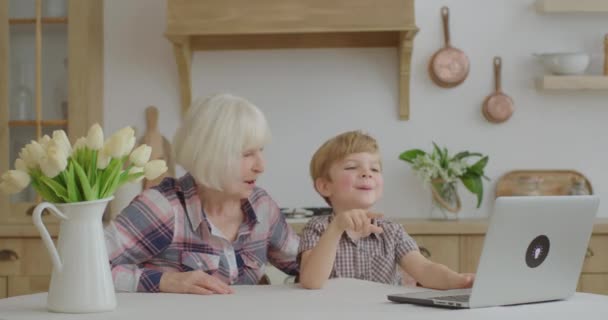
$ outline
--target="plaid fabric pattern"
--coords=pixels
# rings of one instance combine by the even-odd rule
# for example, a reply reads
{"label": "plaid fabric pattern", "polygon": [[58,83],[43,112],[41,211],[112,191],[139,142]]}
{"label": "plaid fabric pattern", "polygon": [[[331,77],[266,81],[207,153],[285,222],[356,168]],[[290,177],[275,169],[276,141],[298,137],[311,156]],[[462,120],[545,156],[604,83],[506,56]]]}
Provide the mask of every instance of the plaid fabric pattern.
{"label": "plaid fabric pattern", "polygon": [[[140,194],[122,211],[120,215],[105,228],[105,236],[116,291],[135,292],[158,292],[160,279],[163,272],[179,272],[197,270],[202,270],[228,284],[256,284],[264,274],[265,264],[269,262],[285,273],[294,275],[298,273],[298,265],[296,259],[299,238],[286,222],[274,200],[262,188],[255,188],[249,198],[242,201],[241,208],[246,217],[240,227],[235,241],[231,243],[225,239],[212,234],[210,224],[201,206],[194,178],[188,174],[179,179],[167,178],[159,185]],[[228,263],[235,260],[237,268],[229,268],[235,263]]]}
{"label": "plaid fabric pattern", "polygon": [[[376,219],[377,225],[385,231],[379,235],[373,234],[355,241],[344,232],[339,242],[334,264],[330,278],[352,278],[396,285],[400,284],[401,276],[398,266],[401,258],[409,252],[418,250],[417,244],[405,231],[401,225],[382,219]],[[333,218],[333,215],[314,217],[309,221],[302,232],[298,255],[298,261],[302,252],[313,249],[317,244],[320,238]]]}

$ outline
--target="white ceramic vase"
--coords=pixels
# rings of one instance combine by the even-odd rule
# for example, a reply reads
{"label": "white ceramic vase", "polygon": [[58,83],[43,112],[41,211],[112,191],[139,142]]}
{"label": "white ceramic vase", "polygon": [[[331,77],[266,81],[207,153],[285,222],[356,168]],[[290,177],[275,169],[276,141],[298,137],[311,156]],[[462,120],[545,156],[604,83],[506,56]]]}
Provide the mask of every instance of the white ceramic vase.
{"label": "white ceramic vase", "polygon": [[[108,203],[112,198],[83,202],[60,204],[53,204],[46,202],[40,203],[33,212],[33,220],[50,255],[53,263],[53,269],[47,301],[47,306],[50,311],[68,313],[86,313],[110,311],[116,309],[116,300],[104,235],[102,220],[103,213]],[[41,215],[46,208],[61,220],[57,246],[55,247],[47,230],[43,224]]]}

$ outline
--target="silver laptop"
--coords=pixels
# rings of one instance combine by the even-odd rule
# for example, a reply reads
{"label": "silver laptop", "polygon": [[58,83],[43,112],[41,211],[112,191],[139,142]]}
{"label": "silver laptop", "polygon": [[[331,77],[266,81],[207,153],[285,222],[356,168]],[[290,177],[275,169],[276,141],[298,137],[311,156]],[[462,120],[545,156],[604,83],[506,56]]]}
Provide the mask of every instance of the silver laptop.
{"label": "silver laptop", "polygon": [[389,295],[388,300],[396,302],[428,305],[452,308],[472,308],[529,303],[564,299],[570,297],[575,291],[599,204],[599,198],[595,196],[536,196],[532,197],[501,197],[497,198],[486,236],[474,283],[472,289],[440,290]]}

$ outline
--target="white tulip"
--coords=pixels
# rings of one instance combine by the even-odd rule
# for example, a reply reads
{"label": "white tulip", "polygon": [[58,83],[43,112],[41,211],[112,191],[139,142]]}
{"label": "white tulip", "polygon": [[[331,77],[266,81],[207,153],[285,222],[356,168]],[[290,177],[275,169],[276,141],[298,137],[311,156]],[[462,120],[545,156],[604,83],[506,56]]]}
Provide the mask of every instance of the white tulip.
{"label": "white tulip", "polygon": [[74,152],[83,148],[87,147],[87,138],[83,137],[81,137],[74,143],[73,148],[72,146]]}
{"label": "white tulip", "polygon": [[13,194],[17,193],[21,191],[27,187],[31,181],[29,174],[19,170],[9,170],[1,176],[0,183],[0,191],[7,194]]}
{"label": "white tulip", "polygon": [[122,156],[125,156],[130,154],[136,142],[136,138],[133,136],[132,136],[128,138],[128,139],[123,150]]}
{"label": "white tulip", "polygon": [[15,162],[14,166],[16,170],[22,171],[26,173],[28,172],[28,169],[26,164],[24,160],[20,158],[17,158],[15,161]]}
{"label": "white tulip", "polygon": [[38,140],[39,143],[43,148],[46,151],[48,144],[51,140],[51,138],[47,135],[46,134]]}
{"label": "white tulip", "polygon": [[134,165],[138,167],[142,167],[149,161],[152,149],[148,146],[144,144],[142,144],[134,150],[133,151],[130,156],[130,160]]}
{"label": "white tulip", "polygon": [[102,150],[98,152],[97,157],[97,168],[101,170],[105,169],[109,164],[111,160],[111,157],[105,154],[103,150]]}
{"label": "white tulip", "polygon": [[96,123],[89,130],[86,139],[86,144],[90,149],[95,150],[100,150],[103,148],[104,144],[104,136],[103,131],[100,125]]}
{"label": "white tulip", "polygon": [[69,157],[72,153],[72,149],[71,144],[66,134],[63,130],[55,130],[53,133],[52,141],[53,141],[61,148],[65,155]]}
{"label": "white tulip", "polygon": [[157,178],[167,171],[168,169],[164,160],[153,160],[145,164],[144,168],[145,178],[149,180],[153,180]]}
{"label": "white tulip", "polygon": [[49,146],[47,154],[40,162],[40,167],[43,172],[47,177],[52,178],[56,177],[59,173],[66,169],[68,161],[66,156],[60,148],[52,146]]}
{"label": "white tulip", "polygon": [[[140,173],[144,172],[144,168],[142,167],[133,167],[129,170],[128,174],[130,175],[133,174]],[[133,180],[129,182],[137,183],[143,180],[144,176],[143,174],[142,176],[134,180]]]}
{"label": "white tulip", "polygon": [[113,158],[119,158],[123,155],[123,151],[127,142],[124,136],[120,135],[114,134],[106,141],[104,147],[103,152],[107,155]]}
{"label": "white tulip", "polygon": [[31,141],[31,143],[22,148],[21,152],[18,156],[24,160],[28,168],[34,168],[38,167],[40,159],[45,156],[46,153],[44,148],[36,141]]}

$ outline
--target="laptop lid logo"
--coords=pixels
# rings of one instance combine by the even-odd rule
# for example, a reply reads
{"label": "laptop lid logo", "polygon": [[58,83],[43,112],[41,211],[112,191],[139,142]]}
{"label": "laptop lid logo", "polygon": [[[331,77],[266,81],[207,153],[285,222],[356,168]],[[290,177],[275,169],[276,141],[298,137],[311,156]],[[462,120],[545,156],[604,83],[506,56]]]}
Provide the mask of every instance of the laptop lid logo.
{"label": "laptop lid logo", "polygon": [[550,243],[549,238],[545,235],[539,235],[531,241],[527,249],[525,259],[527,265],[531,268],[535,268],[542,264],[545,260],[548,255],[550,247]]}

